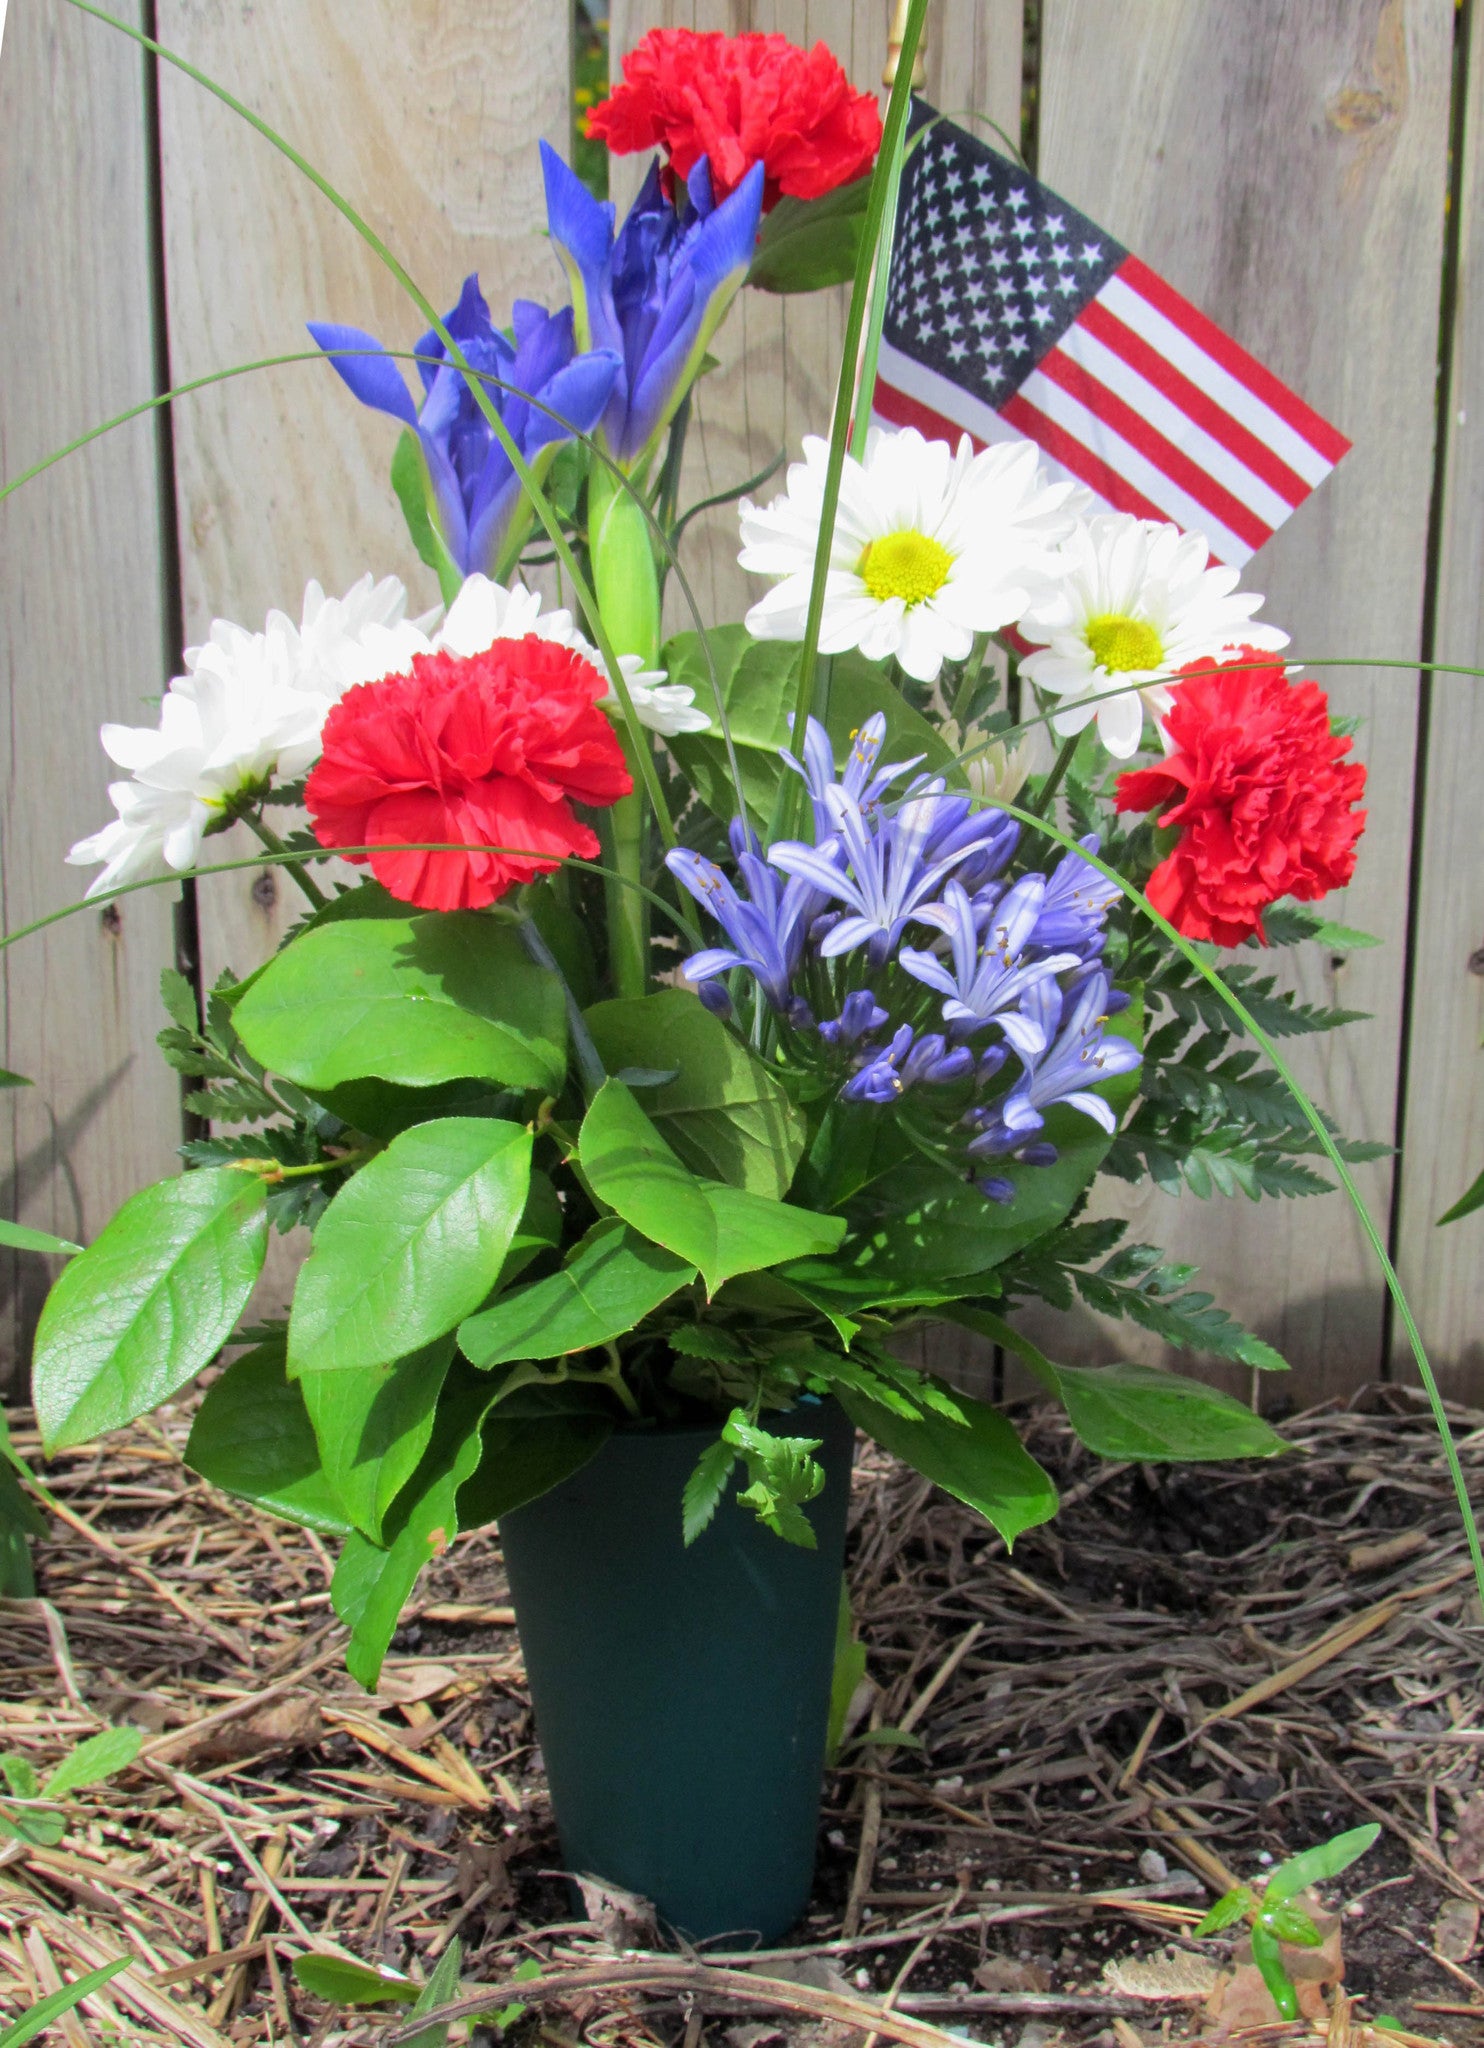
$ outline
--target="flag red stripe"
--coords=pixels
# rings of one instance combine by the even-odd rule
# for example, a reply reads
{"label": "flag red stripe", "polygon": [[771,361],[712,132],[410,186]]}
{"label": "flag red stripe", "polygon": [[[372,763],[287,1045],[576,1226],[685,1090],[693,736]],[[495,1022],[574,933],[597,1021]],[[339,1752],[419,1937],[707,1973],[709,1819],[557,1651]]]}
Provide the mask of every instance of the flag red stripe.
{"label": "flag red stripe", "polygon": [[1127,256],[1115,274],[1136,291],[1313,446],[1330,464],[1337,463],[1352,444],[1245,350],[1134,255]]}
{"label": "flag red stripe", "polygon": [[1085,307],[1077,322],[1168,398],[1289,504],[1295,507],[1307,497],[1312,487],[1276,455],[1269,447],[1096,298]]}
{"label": "flag red stripe", "polygon": [[1115,393],[1059,348],[1053,348],[1038,364],[1036,368],[1109,425],[1192,498],[1220,519],[1227,528],[1255,550],[1269,538],[1273,529]]}
{"label": "flag red stripe", "polygon": [[[872,411],[898,427],[916,427],[926,438],[954,440],[956,436],[969,430],[879,377],[872,402]],[[970,435],[977,452],[987,445],[977,437]]]}
{"label": "flag red stripe", "polygon": [[1161,523],[1169,523],[1166,514],[1144,497],[1121,475],[1074,436],[1031,404],[1021,392],[1016,392],[1001,409],[1001,415],[1021,433],[1038,444],[1116,510]]}

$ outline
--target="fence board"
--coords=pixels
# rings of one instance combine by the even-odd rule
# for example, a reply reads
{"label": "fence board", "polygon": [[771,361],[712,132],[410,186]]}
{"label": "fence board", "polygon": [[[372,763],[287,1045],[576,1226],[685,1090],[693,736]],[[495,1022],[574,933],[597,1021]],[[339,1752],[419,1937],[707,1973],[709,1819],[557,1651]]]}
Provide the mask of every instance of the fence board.
{"label": "fence board", "polygon": [[[247,16],[229,0],[159,0],[160,38],[225,84],[300,148],[386,240],[440,309],[452,305],[465,272],[476,269],[496,312],[518,292],[555,302],[561,277],[545,241],[536,137],[544,133],[565,150],[570,133],[570,35],[567,9],[515,0],[433,0],[411,7],[388,0],[265,0]],[[437,601],[435,582],[415,559],[388,482],[393,423],[358,406],[327,366],[315,363],[258,374],[211,389],[178,408],[176,443],[186,628],[195,635],[218,613],[255,626],[275,603],[296,614],[307,577],[341,590],[368,568],[403,575],[418,609]],[[412,347],[425,323],[347,221],[285,160],[220,103],[178,74],[165,71],[160,91],[169,334],[175,380],[309,346],[303,321],[315,316],[359,324],[395,346]],[[302,908],[292,881],[266,868],[201,884],[203,972],[247,972],[268,954]],[[226,857],[254,849],[242,828],[212,845]],[[281,1288],[292,1257],[278,1252],[271,1284]]]}
{"label": "fence board", "polygon": [[[1140,0],[1047,0],[1041,71],[1040,175],[1140,254],[1344,430],[1357,444],[1336,473],[1258,556],[1249,579],[1268,594],[1267,614],[1290,627],[1299,656],[1417,656],[1424,591],[1453,12],[1448,0],[1252,0],[1236,9],[1190,0],[1151,10]],[[1409,860],[1416,684],[1409,673],[1362,668],[1321,672],[1338,710],[1366,718],[1357,748],[1370,765],[1369,825],[1355,882],[1332,913],[1383,937],[1385,946],[1308,974],[1306,995],[1373,1012],[1373,1021],[1300,1048],[1295,1065],[1348,1134],[1389,1140],[1393,1132]],[[1379,1364],[1383,1292],[1354,1217],[1338,1195],[1292,1205],[1184,1201],[1178,1212],[1153,1191],[1134,1200],[1135,1226],[1198,1262],[1220,1297],[1305,1368],[1301,1397],[1355,1384]],[[1391,1173],[1383,1163],[1358,1176],[1374,1213],[1385,1219]]]}
{"label": "fence board", "polygon": [[[145,73],[137,46],[67,7],[37,3],[11,11],[0,61],[0,285],[5,313],[0,371],[0,475],[11,477],[78,432],[148,396],[155,387]],[[8,712],[0,739],[0,913],[8,930],[80,896],[86,878],[61,864],[69,843],[105,821],[108,766],[97,745],[100,720],[142,718],[161,685],[164,631],[155,428],[147,419],[129,426],[30,485],[0,508],[0,682]],[[4,1065],[35,1077],[35,1087],[5,1095],[0,1124],[0,1213],[83,1240],[95,1234],[125,1195],[171,1169],[180,1132],[179,1093],[151,1044],[159,1021],[158,974],[172,956],[170,891],[141,892],[26,941],[3,955]],[[0,1377],[24,1361],[53,1262],[0,1253]],[[126,3],[119,11],[137,24],[142,8]]]}
{"label": "fence board", "polygon": [[[1452,1394],[1478,1402],[1484,1369],[1484,1323],[1480,1284],[1484,1213],[1438,1230],[1435,1222],[1484,1168],[1484,978],[1484,863],[1480,859],[1479,771],[1484,755],[1484,698],[1477,678],[1439,675],[1432,680],[1416,921],[1412,1031],[1405,1113],[1398,1264],[1430,1352]],[[1445,481],[1439,555],[1435,648],[1438,661],[1484,667],[1484,596],[1478,567],[1484,559],[1484,49],[1484,34],[1475,22],[1467,84],[1460,222],[1460,276],[1454,311],[1452,400],[1444,423]],[[1415,1378],[1405,1337],[1397,1331],[1393,1357],[1398,1377]]]}

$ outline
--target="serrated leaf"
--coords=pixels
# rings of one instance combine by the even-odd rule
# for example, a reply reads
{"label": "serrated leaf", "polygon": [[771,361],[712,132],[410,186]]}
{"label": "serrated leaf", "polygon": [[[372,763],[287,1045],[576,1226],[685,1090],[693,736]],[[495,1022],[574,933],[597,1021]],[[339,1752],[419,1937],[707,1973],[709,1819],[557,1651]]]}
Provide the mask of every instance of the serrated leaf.
{"label": "serrated leaf", "polygon": [[1191,1932],[1191,1939],[1201,1939],[1221,1931],[1243,1919],[1255,1908],[1257,1902],[1250,1888],[1243,1885],[1230,1890],[1217,1900]]}
{"label": "serrated leaf", "polygon": [[66,1267],[48,1297],[36,1334],[32,1396],[44,1443],[53,1452],[122,1426],[167,1399],[206,1365],[228,1338],[261,1270],[266,1247],[265,1190],[252,1174],[222,1169],[195,1171],[144,1189],[126,1201],[91,1247]]}
{"label": "serrated leaf", "polygon": [[199,1017],[195,990],[185,976],[173,967],[162,970],[160,985],[161,1001],[173,1024],[181,1031],[194,1038],[199,1028]]}
{"label": "serrated leaf", "polygon": [[688,1548],[709,1525],[724,1495],[737,1459],[737,1449],[723,1437],[719,1438],[704,1450],[685,1484],[682,1499],[683,1542]]}
{"label": "serrated leaf", "polygon": [[106,1781],[133,1762],[142,1745],[144,1730],[135,1726],[111,1726],[85,1740],[64,1757],[45,1782],[43,1797],[58,1798]]}

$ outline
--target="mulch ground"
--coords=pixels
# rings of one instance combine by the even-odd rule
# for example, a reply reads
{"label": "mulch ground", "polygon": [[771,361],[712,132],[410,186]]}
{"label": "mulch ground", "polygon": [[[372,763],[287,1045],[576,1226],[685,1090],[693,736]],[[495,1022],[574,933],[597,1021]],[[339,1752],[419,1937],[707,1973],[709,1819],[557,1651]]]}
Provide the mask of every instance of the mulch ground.
{"label": "mulch ground", "polygon": [[[1260,1466],[1170,1468],[1100,1463],[1045,1412],[1025,1419],[1028,1442],[1064,1491],[1061,1517],[1006,1551],[977,1518],[871,1450],[856,1470],[851,1576],[870,1680],[856,1696],[858,1731],[905,1729],[920,1746],[856,1742],[829,1778],[813,1909],[786,1949],[757,1954],[635,1949],[623,1902],[594,1901],[580,1919],[564,1882],[494,1533],[464,1537],[420,1586],[374,1698],[345,1676],[324,1545],[217,1494],[182,1467],[183,1412],[54,1462],[55,1540],[37,1545],[38,1601],[0,1603],[0,1745],[44,1770],[106,1718],[148,1731],[136,1765],[72,1803],[70,1829],[56,1849],[0,1844],[0,2018],[111,1956],[131,1955],[131,1968],[46,2040],[86,2048],[98,2043],[389,2045],[405,2016],[330,2008],[297,1985],[291,1962],[308,1948],[338,1952],[423,1978],[457,1937],[465,1985],[504,1985],[523,1961],[542,1968],[511,2035],[556,2048],[846,2046],[867,2034],[924,2048],[962,2037],[1022,2048],[1140,2048],[1161,2040],[1484,2041],[1484,1974],[1471,1961],[1484,1900],[1484,1628],[1441,1452],[1425,1408],[1402,1389],[1378,1388],[1286,1423],[1292,1456]],[[1329,1896],[1337,1915],[1304,1988],[1305,2020],[1285,2030],[1261,2004],[1238,1945],[1187,1938],[1212,1896],[1296,1851],[1370,1819],[1379,1843]],[[1465,1470],[1484,1481],[1484,1416],[1457,1410]]]}

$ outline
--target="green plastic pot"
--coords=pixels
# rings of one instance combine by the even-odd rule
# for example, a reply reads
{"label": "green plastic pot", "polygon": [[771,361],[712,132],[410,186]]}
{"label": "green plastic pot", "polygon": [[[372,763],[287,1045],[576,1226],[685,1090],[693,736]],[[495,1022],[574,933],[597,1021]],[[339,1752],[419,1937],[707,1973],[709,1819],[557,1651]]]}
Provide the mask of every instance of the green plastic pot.
{"label": "green plastic pot", "polygon": [[688,1550],[681,1538],[681,1490],[715,1430],[618,1430],[585,1469],[502,1519],[500,1530],[565,1867],[653,1900],[663,1922],[695,1941],[727,1934],[773,1942],[800,1918],[809,1900],[815,1857],[854,1432],[838,1405],[824,1401],[772,1422],[780,1433],[821,1437],[826,1486],[806,1510],[818,1540],[814,1551],[785,1543],[736,1503],[737,1480],[708,1527]]}

